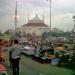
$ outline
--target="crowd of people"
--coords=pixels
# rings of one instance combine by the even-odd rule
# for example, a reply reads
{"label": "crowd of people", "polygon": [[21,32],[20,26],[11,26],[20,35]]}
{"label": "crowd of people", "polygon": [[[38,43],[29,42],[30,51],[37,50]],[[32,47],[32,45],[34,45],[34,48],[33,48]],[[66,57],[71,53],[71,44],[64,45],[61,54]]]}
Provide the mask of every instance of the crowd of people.
{"label": "crowd of people", "polygon": [[[3,58],[2,54],[4,54],[2,52],[6,50],[2,50],[4,45],[5,46],[8,48],[9,55],[9,59],[10,65],[9,65],[12,70],[13,74],[14,75],[19,75],[19,63],[21,56],[21,42],[17,39],[14,40],[12,39],[8,41],[4,41],[3,39],[0,39],[0,60],[1,62]],[[36,54],[37,50],[37,44],[35,44],[33,45],[34,49],[34,53]],[[47,52],[46,51],[41,49],[43,48],[41,47],[40,46],[41,52],[39,53],[43,54]],[[51,53],[53,53],[53,49],[52,48]],[[48,49],[47,48],[47,50],[48,50]],[[45,52],[44,53],[44,51],[45,51]]]}
{"label": "crowd of people", "polygon": [[[8,41],[3,41],[1,38],[0,40],[0,61],[1,61],[3,57],[2,58],[2,53],[3,49],[2,51],[2,46],[7,46],[8,47],[9,59],[10,65],[9,65],[12,70],[13,74],[14,75],[19,75],[19,62],[21,58],[21,52],[22,44],[21,46],[22,42],[17,39],[14,40],[12,39]],[[49,43],[49,46],[47,46],[41,45],[39,51],[40,49],[39,53],[41,54],[40,57],[45,57],[43,56],[51,57],[54,56],[54,47],[52,43]],[[32,44],[31,47],[33,46],[34,48],[33,47],[34,51],[34,54],[37,54],[38,47],[37,44]],[[57,53],[55,57],[59,57],[58,56]],[[54,58],[54,57],[53,57],[53,58]]]}
{"label": "crowd of people", "polygon": [[12,69],[13,75],[19,75],[19,62],[21,55],[21,45],[19,44],[19,40],[15,39],[15,40],[4,41],[3,39],[0,39],[0,60],[1,62],[3,58],[2,54],[4,54],[2,52],[6,50],[3,50],[3,47],[4,45],[8,47],[9,56],[9,60],[11,69]]}
{"label": "crowd of people", "polygon": [[12,69],[13,73],[13,75],[19,75],[19,62],[21,54],[21,48],[19,44],[18,40],[14,40],[12,44],[12,41],[11,44],[9,48],[9,55],[10,65]]}

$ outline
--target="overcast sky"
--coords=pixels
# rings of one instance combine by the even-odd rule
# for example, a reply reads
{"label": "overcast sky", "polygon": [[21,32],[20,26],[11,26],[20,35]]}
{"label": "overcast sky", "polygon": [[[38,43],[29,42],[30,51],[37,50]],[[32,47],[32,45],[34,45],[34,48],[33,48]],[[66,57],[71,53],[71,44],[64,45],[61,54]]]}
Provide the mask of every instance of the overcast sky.
{"label": "overcast sky", "polygon": [[[61,29],[64,30],[72,30],[74,25],[73,23],[73,19],[72,18],[74,14],[75,16],[75,0],[52,0],[52,28],[56,27]],[[36,14],[36,12],[41,20],[43,17],[43,13],[45,18],[45,22],[48,26],[50,21],[50,18],[49,20],[50,14],[49,16],[50,12],[50,5],[49,1],[45,0],[18,0],[16,1],[18,1],[18,13],[19,17],[18,22],[18,26],[20,26],[26,23],[27,23],[28,17],[27,19],[29,13],[30,19],[34,17],[35,17]],[[14,17],[13,19],[15,8],[15,2],[16,0],[6,0],[0,0],[0,30],[4,31],[8,29],[9,28],[14,28]]]}

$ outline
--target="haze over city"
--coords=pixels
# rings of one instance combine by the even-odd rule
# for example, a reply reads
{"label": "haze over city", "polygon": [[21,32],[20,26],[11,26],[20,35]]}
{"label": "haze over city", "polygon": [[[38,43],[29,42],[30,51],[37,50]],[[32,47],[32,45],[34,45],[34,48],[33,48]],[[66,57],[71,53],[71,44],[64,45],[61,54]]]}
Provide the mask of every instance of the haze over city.
{"label": "haze over city", "polygon": [[[73,24],[73,15],[75,15],[75,1],[73,0],[52,0],[52,9],[51,7],[52,13],[52,28],[57,27],[55,28],[59,28],[66,31],[68,30],[72,30],[74,25]],[[47,0],[17,0],[18,1],[18,13],[19,17],[18,22],[18,26],[20,26],[28,22],[28,14],[30,19],[34,17],[35,17],[36,14],[36,12],[41,20],[43,18],[43,14],[44,14],[45,22],[48,26],[49,25],[50,15],[50,2]],[[4,31],[8,29],[14,28],[14,18],[13,18],[15,11],[15,2],[16,0],[11,1],[13,0],[0,0],[0,30]]]}

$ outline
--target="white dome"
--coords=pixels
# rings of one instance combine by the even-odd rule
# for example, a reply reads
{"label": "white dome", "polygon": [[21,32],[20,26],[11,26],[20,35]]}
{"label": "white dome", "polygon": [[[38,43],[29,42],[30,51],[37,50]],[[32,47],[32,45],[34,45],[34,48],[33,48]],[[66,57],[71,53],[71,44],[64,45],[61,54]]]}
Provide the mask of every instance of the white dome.
{"label": "white dome", "polygon": [[36,16],[31,20],[29,20],[29,23],[44,23],[44,21],[39,19],[36,13]]}

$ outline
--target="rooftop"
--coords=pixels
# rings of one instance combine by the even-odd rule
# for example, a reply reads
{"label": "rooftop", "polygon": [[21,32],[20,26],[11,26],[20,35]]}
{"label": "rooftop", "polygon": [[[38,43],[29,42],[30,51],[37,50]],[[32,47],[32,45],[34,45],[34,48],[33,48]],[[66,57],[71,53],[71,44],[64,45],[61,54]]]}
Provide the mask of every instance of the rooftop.
{"label": "rooftop", "polygon": [[44,24],[44,20],[39,19],[39,18],[36,13],[36,16],[32,19],[27,22],[29,23],[22,25],[25,26],[41,26],[48,27],[48,25]]}
{"label": "rooftop", "polygon": [[36,15],[33,19],[29,20],[29,23],[44,23],[44,21],[40,19],[39,18],[37,14]]}

